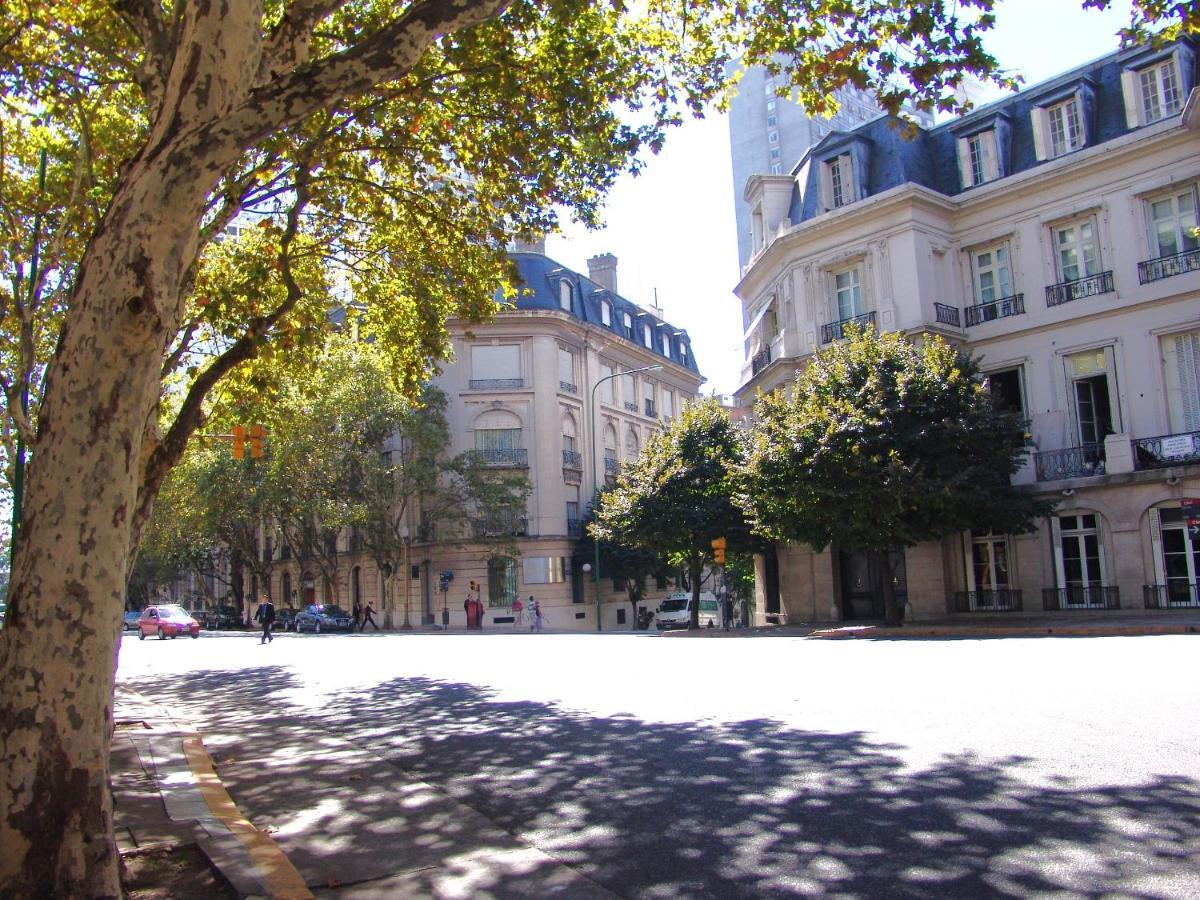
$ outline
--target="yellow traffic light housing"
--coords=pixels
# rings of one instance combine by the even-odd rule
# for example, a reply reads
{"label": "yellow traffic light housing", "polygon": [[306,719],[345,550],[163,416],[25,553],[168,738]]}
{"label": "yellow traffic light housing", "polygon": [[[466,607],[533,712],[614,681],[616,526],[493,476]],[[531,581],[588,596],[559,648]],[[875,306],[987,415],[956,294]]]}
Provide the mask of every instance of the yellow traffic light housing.
{"label": "yellow traffic light housing", "polygon": [[260,424],[255,424],[249,429],[250,455],[254,458],[262,458],[264,450],[264,440],[266,433],[264,426]]}
{"label": "yellow traffic light housing", "polygon": [[245,427],[241,425],[234,425],[232,428],[232,445],[233,455],[235,459],[240,460],[244,458],[245,451],[246,433]]}

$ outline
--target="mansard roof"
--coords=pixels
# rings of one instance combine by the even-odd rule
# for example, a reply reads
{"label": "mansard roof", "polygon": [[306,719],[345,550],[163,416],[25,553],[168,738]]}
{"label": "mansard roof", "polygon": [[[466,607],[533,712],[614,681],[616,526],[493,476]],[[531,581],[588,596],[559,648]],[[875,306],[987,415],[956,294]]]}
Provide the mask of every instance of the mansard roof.
{"label": "mansard roof", "polygon": [[[562,282],[571,285],[571,316],[611,333],[616,337],[663,357],[662,336],[667,334],[670,353],[666,356],[672,363],[700,375],[686,330],[674,327],[631,301],[540,253],[517,251],[509,254],[516,265],[521,281],[514,306],[520,310],[550,310],[566,312],[560,304]],[[641,339],[643,323],[649,323],[652,331],[652,347],[647,348]],[[601,307],[605,302],[610,305],[610,325],[604,325]],[[628,312],[633,328],[624,328],[624,316]]]}
{"label": "mansard roof", "polygon": [[963,185],[959,169],[958,140],[994,128],[999,139],[997,148],[1002,164],[998,181],[1054,161],[1036,158],[1032,111],[1078,95],[1087,138],[1084,150],[1138,130],[1127,123],[1122,72],[1143,67],[1173,54],[1180,64],[1180,89],[1183,99],[1196,84],[1196,38],[1185,37],[1161,47],[1143,45],[1109,54],[933,128],[918,128],[915,137],[906,138],[896,120],[882,116],[847,132],[832,132],[811,148],[791,171],[796,178],[788,216],[793,224],[805,221],[823,213],[819,197],[821,164],[846,153],[851,156],[858,200],[907,184],[920,185],[948,196],[962,195],[976,188]]}

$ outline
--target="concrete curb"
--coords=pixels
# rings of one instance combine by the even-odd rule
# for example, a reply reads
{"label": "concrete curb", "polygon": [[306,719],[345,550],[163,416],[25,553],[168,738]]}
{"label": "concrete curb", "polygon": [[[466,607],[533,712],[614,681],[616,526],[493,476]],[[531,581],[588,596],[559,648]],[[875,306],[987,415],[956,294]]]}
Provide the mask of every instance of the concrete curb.
{"label": "concrete curb", "polygon": [[1200,634],[1200,626],[1188,623],[1156,625],[1082,625],[1060,624],[1005,626],[923,626],[917,625],[894,628],[879,626],[846,627],[816,630],[806,636],[818,639],[858,639],[953,638],[965,639],[978,638],[1060,636],[1122,636]]}

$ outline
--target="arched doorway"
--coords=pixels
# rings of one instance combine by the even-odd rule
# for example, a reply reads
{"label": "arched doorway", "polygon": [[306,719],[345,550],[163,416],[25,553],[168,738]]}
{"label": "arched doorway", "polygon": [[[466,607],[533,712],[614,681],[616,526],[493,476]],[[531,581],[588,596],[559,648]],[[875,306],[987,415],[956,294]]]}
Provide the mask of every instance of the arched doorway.
{"label": "arched doorway", "polygon": [[314,578],[311,572],[304,572],[301,577],[302,601],[305,606],[317,603],[315,592],[315,583]]}

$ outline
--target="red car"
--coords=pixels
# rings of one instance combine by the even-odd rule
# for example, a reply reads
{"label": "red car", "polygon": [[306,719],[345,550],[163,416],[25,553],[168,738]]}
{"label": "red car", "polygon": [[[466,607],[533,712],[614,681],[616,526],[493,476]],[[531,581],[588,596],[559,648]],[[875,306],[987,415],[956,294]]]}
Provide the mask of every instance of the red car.
{"label": "red car", "polygon": [[173,638],[183,634],[198,638],[200,628],[199,624],[185,609],[177,605],[146,606],[138,622],[139,639],[144,640],[147,636],[156,634],[160,640],[169,637]]}

